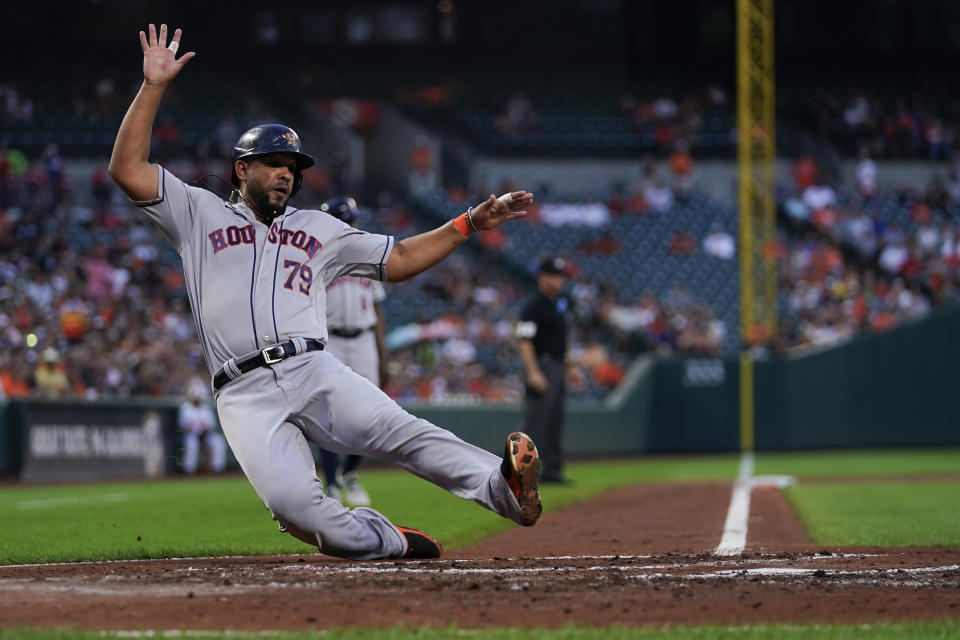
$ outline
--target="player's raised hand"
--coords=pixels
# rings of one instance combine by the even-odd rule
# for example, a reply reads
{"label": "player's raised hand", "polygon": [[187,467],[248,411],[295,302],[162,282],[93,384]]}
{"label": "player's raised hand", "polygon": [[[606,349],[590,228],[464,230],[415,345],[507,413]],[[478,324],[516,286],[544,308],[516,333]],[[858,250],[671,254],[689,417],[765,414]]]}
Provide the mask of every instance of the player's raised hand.
{"label": "player's raised hand", "polygon": [[492,194],[488,199],[471,210],[471,216],[473,223],[479,231],[489,230],[509,220],[526,215],[525,208],[533,202],[534,195],[525,191],[517,191],[504,194],[498,198]]}
{"label": "player's raised hand", "polygon": [[144,55],[143,68],[144,79],[149,83],[165,84],[171,81],[180,71],[187,62],[196,55],[193,51],[184,54],[178,59],[176,55],[180,42],[182,32],[179,28],[175,30],[172,40],[167,45],[167,25],[162,23],[158,34],[155,25],[151,23],[149,27],[149,36],[142,31],[139,32],[140,40]]}

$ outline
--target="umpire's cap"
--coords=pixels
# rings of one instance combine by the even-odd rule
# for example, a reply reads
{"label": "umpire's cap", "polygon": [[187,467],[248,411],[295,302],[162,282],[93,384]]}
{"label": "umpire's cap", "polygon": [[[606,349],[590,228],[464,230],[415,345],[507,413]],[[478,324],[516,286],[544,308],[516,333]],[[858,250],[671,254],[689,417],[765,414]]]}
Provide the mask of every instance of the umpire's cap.
{"label": "umpire's cap", "polygon": [[563,258],[555,256],[551,256],[542,261],[539,268],[539,273],[554,274],[559,274],[566,275],[567,271],[567,263]]}
{"label": "umpire's cap", "polygon": [[263,124],[254,127],[242,134],[234,147],[232,158],[232,168],[231,183],[238,188],[240,184],[235,168],[237,160],[273,153],[288,153],[294,156],[296,160],[296,168],[291,193],[291,198],[299,191],[303,182],[302,170],[312,166],[316,163],[311,156],[302,152],[299,136],[293,129],[280,124]]}
{"label": "umpire's cap", "polygon": [[328,200],[320,206],[320,210],[331,215],[347,224],[352,224],[356,219],[358,212],[358,207],[356,201],[350,197],[336,197]]}

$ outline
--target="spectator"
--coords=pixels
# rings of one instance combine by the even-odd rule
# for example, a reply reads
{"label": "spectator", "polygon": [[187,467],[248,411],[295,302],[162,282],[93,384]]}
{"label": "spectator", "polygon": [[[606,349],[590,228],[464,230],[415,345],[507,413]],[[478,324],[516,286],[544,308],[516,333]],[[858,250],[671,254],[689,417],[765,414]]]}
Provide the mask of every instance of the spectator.
{"label": "spectator", "polygon": [[538,126],[538,119],[531,102],[522,94],[516,94],[507,102],[502,111],[495,121],[495,127],[499,132],[512,137],[523,137],[535,131]]}
{"label": "spectator", "polygon": [[673,208],[674,204],[674,195],[661,178],[657,177],[643,189],[643,199],[653,211],[660,212],[666,212]]}
{"label": "spectator", "polygon": [[0,383],[2,383],[3,394],[8,398],[17,398],[29,396],[32,392],[28,367],[27,363],[16,355],[7,358],[0,371]]}
{"label": "spectator", "polygon": [[415,195],[426,195],[432,193],[437,187],[437,179],[435,166],[434,152],[426,137],[422,135],[417,135],[409,159],[410,166],[409,183],[410,192]]}
{"label": "spectator", "polygon": [[70,384],[63,370],[58,352],[51,347],[47,347],[43,352],[42,357],[34,373],[34,386],[38,394],[48,398],[57,398],[67,394]]}
{"label": "spectator", "polygon": [[829,207],[834,207],[837,203],[837,197],[833,188],[825,184],[815,184],[809,186],[803,190],[802,200],[809,210],[813,212]]}
{"label": "spectator", "polygon": [[693,188],[693,159],[689,151],[690,144],[685,140],[682,139],[677,141],[672,152],[668,158],[668,164],[670,167],[673,179],[673,189],[677,197],[681,199],[687,198],[690,194]]}
{"label": "spectator", "polygon": [[803,156],[794,160],[793,167],[794,184],[798,192],[802,193],[817,182],[819,178],[819,168],[815,160],[808,156]]}
{"label": "spectator", "polygon": [[863,198],[867,200],[873,198],[876,192],[877,168],[875,162],[871,159],[868,147],[861,147],[860,152],[860,159],[856,169],[856,186],[858,194]]}
{"label": "spectator", "polygon": [[682,230],[675,233],[671,238],[669,244],[669,251],[675,255],[684,256],[693,254],[696,250],[697,245],[696,240],[692,235]]}
{"label": "spectator", "polygon": [[703,241],[703,249],[706,254],[722,259],[727,260],[734,259],[736,252],[736,246],[733,236],[728,233],[717,223],[713,223],[710,227],[710,231]]}
{"label": "spectator", "polygon": [[892,275],[900,273],[901,269],[910,257],[908,249],[902,239],[897,239],[881,250],[878,260],[881,267],[888,273]]}

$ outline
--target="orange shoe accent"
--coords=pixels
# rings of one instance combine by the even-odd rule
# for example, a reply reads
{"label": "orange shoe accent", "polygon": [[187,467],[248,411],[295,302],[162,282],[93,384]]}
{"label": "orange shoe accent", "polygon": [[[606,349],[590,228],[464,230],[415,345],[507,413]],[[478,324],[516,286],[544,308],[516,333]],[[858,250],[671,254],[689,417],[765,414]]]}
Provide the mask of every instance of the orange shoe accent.
{"label": "orange shoe accent", "polygon": [[394,525],[404,536],[409,547],[403,557],[414,559],[425,559],[440,558],[442,551],[442,547],[439,542],[427,534],[419,530],[411,528]]}

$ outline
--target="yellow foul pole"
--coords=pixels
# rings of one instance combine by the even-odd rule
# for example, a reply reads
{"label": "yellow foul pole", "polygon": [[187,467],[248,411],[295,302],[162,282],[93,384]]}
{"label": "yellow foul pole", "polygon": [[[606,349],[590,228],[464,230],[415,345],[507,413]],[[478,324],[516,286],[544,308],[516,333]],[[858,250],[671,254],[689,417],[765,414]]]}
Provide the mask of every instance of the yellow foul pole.
{"label": "yellow foul pole", "polygon": [[742,451],[752,451],[754,447],[754,411],[755,403],[752,346],[756,341],[770,339],[776,334],[776,258],[773,246],[775,235],[775,168],[774,33],[773,0],[737,0],[737,126],[738,136],[741,326],[740,391],[740,441]]}

